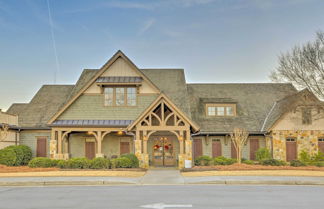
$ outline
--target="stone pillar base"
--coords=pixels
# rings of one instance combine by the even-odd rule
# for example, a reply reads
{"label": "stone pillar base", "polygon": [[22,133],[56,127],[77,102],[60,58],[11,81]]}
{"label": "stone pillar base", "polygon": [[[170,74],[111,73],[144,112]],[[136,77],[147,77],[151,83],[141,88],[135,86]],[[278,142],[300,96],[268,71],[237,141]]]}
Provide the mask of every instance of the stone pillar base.
{"label": "stone pillar base", "polygon": [[149,155],[147,154],[141,154],[137,153],[136,155],[139,161],[139,167],[142,168],[149,168]]}
{"label": "stone pillar base", "polygon": [[64,154],[56,154],[58,153],[54,154],[54,159],[64,159]]}
{"label": "stone pillar base", "polygon": [[178,167],[179,169],[183,169],[185,164],[185,154],[179,154],[178,157]]}
{"label": "stone pillar base", "polygon": [[64,160],[68,160],[70,158],[70,154],[69,153],[65,153],[64,152],[63,157]]}
{"label": "stone pillar base", "polygon": [[103,158],[104,156],[104,154],[102,153],[97,153],[96,156],[96,158],[100,158],[98,157]]}

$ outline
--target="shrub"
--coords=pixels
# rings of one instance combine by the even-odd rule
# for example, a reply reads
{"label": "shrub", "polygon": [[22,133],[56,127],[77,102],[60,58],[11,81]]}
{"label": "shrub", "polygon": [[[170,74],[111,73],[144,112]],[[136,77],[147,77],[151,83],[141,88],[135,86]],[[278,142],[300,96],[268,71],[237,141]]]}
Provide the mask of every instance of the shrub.
{"label": "shrub", "polygon": [[1,150],[0,151],[0,164],[2,164],[8,166],[14,166],[16,162],[16,152],[12,149],[3,149]]}
{"label": "shrub", "polygon": [[68,168],[68,161],[66,160],[58,160],[56,166],[57,167],[62,169],[67,168]]}
{"label": "shrub", "polygon": [[122,157],[125,157],[131,160],[132,164],[132,168],[138,168],[139,166],[139,161],[136,155],[135,154],[131,154],[132,153],[128,154],[124,154],[120,156]]}
{"label": "shrub", "polygon": [[207,156],[199,156],[201,157],[197,157],[195,160],[195,165],[200,166],[206,166],[211,165],[213,160],[212,159],[211,157]]}
{"label": "shrub", "polygon": [[324,161],[319,161],[313,164],[316,166],[319,167],[324,167]]}
{"label": "shrub", "polygon": [[102,158],[98,157],[100,158],[95,158],[90,161],[90,168],[93,169],[108,169],[110,165],[110,161],[109,160],[105,158]]}
{"label": "shrub", "polygon": [[72,158],[68,160],[67,161],[67,168],[78,169],[86,169],[90,167],[90,160],[86,158]]}
{"label": "shrub", "polygon": [[19,166],[23,164],[24,154],[23,150],[19,147],[15,145],[10,145],[12,146],[9,146],[3,149],[8,149],[8,150],[10,149],[14,151],[16,156],[16,159],[13,165],[15,166]]}
{"label": "shrub", "polygon": [[271,155],[270,151],[266,148],[259,148],[256,152],[255,156],[257,161],[263,161],[261,160],[271,159]]}
{"label": "shrub", "polygon": [[290,166],[297,167],[306,166],[306,163],[303,162],[299,160],[294,160],[290,161]]}
{"label": "shrub", "polygon": [[217,157],[213,159],[213,164],[216,165],[230,165],[236,163],[237,161],[236,159],[228,158],[221,156]]}
{"label": "shrub", "polygon": [[43,157],[36,157],[29,161],[28,166],[32,168],[39,168],[37,167],[44,168],[53,167],[52,164],[53,163],[51,159]]}
{"label": "shrub", "polygon": [[19,147],[23,152],[23,156],[22,165],[27,165],[32,158],[32,152],[31,148],[25,145],[20,145],[16,146]]}
{"label": "shrub", "polygon": [[303,149],[299,155],[299,160],[304,163],[307,164],[311,163],[312,159],[310,158],[312,158],[307,151],[304,150]]}
{"label": "shrub", "polygon": [[244,164],[253,165],[256,163],[254,161],[250,160],[243,160],[242,163]]}
{"label": "shrub", "polygon": [[260,161],[260,164],[263,165],[278,166],[282,166],[286,165],[286,162],[280,160],[272,159],[267,159]]}
{"label": "shrub", "polygon": [[129,158],[123,157],[118,157],[120,158],[112,159],[111,162],[111,168],[131,168],[132,166],[132,162]]}

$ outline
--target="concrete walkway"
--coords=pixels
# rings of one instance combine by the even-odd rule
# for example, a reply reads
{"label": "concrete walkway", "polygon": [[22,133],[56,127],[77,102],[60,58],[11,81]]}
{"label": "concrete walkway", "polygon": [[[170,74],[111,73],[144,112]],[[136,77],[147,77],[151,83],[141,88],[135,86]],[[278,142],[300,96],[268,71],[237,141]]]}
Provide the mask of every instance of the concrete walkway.
{"label": "concrete walkway", "polygon": [[142,177],[141,182],[142,185],[169,185],[180,184],[184,184],[184,179],[179,170],[175,169],[149,169],[146,174]]}

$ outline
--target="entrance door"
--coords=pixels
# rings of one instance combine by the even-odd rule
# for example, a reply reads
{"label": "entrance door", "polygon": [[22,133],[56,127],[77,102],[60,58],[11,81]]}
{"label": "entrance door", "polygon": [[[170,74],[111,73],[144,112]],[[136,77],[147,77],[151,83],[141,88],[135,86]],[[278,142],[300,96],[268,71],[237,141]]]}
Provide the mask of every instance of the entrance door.
{"label": "entrance door", "polygon": [[130,152],[130,147],[129,142],[120,142],[120,155],[125,154],[131,153]]}
{"label": "entrance door", "polygon": [[152,149],[153,149],[152,154],[153,155],[152,162],[154,166],[176,166],[176,159],[174,147],[174,140],[170,139],[166,137],[162,137],[159,139],[154,141]]}
{"label": "entrance door", "polygon": [[47,157],[46,148],[47,142],[47,138],[45,137],[38,137],[37,139],[37,143],[36,156],[39,157]]}
{"label": "entrance door", "polygon": [[202,144],[202,139],[196,139],[192,140],[194,141],[194,159],[196,159],[198,157],[203,155]]}
{"label": "entrance door", "polygon": [[318,148],[319,152],[320,152],[324,153],[324,138],[319,138],[318,141]]}
{"label": "entrance door", "polygon": [[85,142],[85,154],[86,158],[91,159],[95,158],[95,142]]}
{"label": "entrance door", "polygon": [[259,140],[257,139],[250,139],[250,160],[254,160],[256,159],[256,155],[255,157],[257,151],[259,148]]}
{"label": "entrance door", "polygon": [[296,159],[297,157],[297,149],[296,140],[292,138],[288,138],[287,140],[286,138],[286,160],[289,162]]}
{"label": "entrance door", "polygon": [[216,157],[220,156],[222,155],[221,144],[221,143],[220,139],[213,139],[212,142],[212,154],[213,158]]}

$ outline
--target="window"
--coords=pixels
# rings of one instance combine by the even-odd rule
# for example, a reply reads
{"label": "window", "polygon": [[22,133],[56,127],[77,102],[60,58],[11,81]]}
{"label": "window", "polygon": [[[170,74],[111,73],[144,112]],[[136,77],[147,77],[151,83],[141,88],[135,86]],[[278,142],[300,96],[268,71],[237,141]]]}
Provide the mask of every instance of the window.
{"label": "window", "polygon": [[318,141],[320,142],[324,142],[324,136],[323,138],[319,138]]}
{"label": "window", "polygon": [[311,108],[302,108],[302,124],[308,125],[312,124],[312,121]]}
{"label": "window", "polygon": [[206,104],[206,115],[209,116],[235,116],[236,114],[236,105],[234,104]]}
{"label": "window", "polygon": [[136,106],[137,100],[137,92],[135,87],[106,87],[104,90],[104,102],[105,106]]}
{"label": "window", "polygon": [[215,116],[216,114],[216,107],[208,107],[208,115],[211,116]]}
{"label": "window", "polygon": [[220,116],[224,116],[225,114],[225,107],[217,107],[217,115]]}
{"label": "window", "polygon": [[233,107],[229,106],[227,107],[226,108],[226,114],[229,116],[233,116],[234,115],[233,111]]}
{"label": "window", "polygon": [[105,106],[112,106],[113,104],[113,99],[114,101],[113,97],[114,93],[114,89],[112,88],[105,88],[105,95],[104,93],[105,101],[104,99],[105,103]]}
{"label": "window", "polygon": [[287,138],[286,141],[289,142],[294,142],[295,140],[295,138]]}
{"label": "window", "polygon": [[116,106],[121,106],[125,105],[125,88],[116,88]]}
{"label": "window", "polygon": [[127,105],[130,106],[135,106],[136,104],[136,88],[127,88]]}

